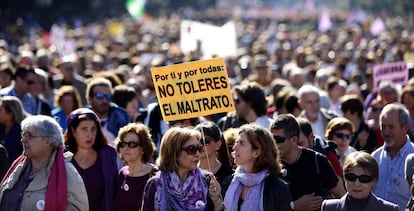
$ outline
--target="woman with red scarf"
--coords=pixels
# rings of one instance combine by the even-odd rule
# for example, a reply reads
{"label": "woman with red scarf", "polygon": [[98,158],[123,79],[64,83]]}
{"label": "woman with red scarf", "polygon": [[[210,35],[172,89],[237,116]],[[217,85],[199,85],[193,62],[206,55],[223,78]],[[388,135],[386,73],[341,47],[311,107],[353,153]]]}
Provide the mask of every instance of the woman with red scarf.
{"label": "woman with red scarf", "polygon": [[21,122],[22,136],[23,154],[16,159],[1,182],[0,187],[0,210],[38,210],[53,211],[76,210],[88,210],[88,199],[85,187],[82,179],[74,167],[69,161],[71,157],[64,157],[63,152],[64,147],[63,142],[62,130],[56,120],[48,116],[39,115],[37,116],[29,116]]}

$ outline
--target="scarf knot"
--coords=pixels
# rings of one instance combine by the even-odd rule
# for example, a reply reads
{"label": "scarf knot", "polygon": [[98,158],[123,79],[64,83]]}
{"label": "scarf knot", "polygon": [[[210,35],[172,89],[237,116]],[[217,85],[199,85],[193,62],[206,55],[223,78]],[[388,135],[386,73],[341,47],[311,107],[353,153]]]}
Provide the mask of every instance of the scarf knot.
{"label": "scarf knot", "polygon": [[263,210],[263,194],[264,180],[269,174],[267,170],[264,170],[257,173],[248,173],[241,167],[237,167],[232,180],[229,186],[224,199],[224,205],[227,211],[238,211],[238,206],[239,198],[241,197],[241,193],[244,185],[249,187],[248,192],[240,208],[241,211],[259,210]]}

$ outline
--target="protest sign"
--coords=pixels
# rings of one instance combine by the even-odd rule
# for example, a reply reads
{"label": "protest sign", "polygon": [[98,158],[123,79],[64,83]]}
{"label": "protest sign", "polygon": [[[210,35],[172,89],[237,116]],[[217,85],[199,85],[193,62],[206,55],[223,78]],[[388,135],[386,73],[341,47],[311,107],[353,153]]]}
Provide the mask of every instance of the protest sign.
{"label": "protest sign", "polygon": [[230,87],[223,57],[214,59],[191,62],[168,66],[152,68],[151,73],[162,115],[164,121],[170,121],[210,115],[215,113],[228,112],[233,110],[233,100],[231,94]]}
{"label": "protest sign", "polygon": [[210,58],[214,55],[218,55],[219,57],[236,56],[237,54],[237,42],[236,27],[234,21],[230,21],[222,26],[217,26],[209,24],[201,23],[196,21],[182,20],[180,28],[180,46],[184,53],[189,53],[197,49],[198,41],[201,45],[201,51],[205,59],[206,58]]}
{"label": "protest sign", "polygon": [[395,63],[391,63],[376,65],[373,68],[373,70],[374,90],[377,90],[378,87],[381,82],[381,81],[385,81],[387,80],[393,82],[394,84],[403,86],[403,85],[407,84],[409,72],[407,66],[406,62],[393,62]]}

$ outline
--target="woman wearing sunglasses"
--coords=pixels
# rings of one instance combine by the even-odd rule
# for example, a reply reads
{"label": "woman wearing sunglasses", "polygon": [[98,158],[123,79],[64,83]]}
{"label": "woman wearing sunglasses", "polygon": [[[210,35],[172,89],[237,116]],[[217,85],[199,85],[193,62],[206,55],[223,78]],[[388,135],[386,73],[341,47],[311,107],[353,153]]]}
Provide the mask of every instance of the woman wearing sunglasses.
{"label": "woman wearing sunglasses", "polygon": [[269,130],[259,125],[253,124],[248,124],[241,126],[239,134],[235,142],[233,155],[234,161],[237,166],[235,173],[230,177],[225,179],[223,187],[223,192],[225,193],[224,204],[226,210],[233,211],[239,210],[244,211],[260,210],[269,211],[282,211],[293,210],[293,204],[290,192],[286,184],[278,177],[281,173],[281,162],[279,157],[279,153]]}
{"label": "woman wearing sunglasses", "polygon": [[218,210],[222,209],[222,201],[220,195],[220,185],[211,173],[204,172],[198,167],[201,151],[203,147],[200,142],[201,136],[200,132],[194,129],[182,127],[171,127],[164,135],[161,141],[159,157],[157,161],[159,172],[147,182],[144,192],[142,210],[146,211],[161,210],[176,210],[180,211],[189,210],[195,211],[214,210]]}
{"label": "woman wearing sunglasses", "polygon": [[149,178],[153,176],[157,169],[151,164],[149,162],[152,157],[155,150],[155,146],[151,138],[150,131],[144,124],[138,123],[129,123],[129,124],[121,128],[115,141],[116,148],[122,159],[125,164],[125,166],[121,168],[119,176],[119,182],[120,186],[118,186],[116,206],[117,210],[121,210],[125,211],[132,210],[139,210],[141,206],[144,187]]}
{"label": "woman wearing sunglasses", "polygon": [[351,121],[343,117],[338,117],[331,119],[328,124],[325,133],[325,137],[326,139],[334,141],[337,145],[337,147],[336,151],[339,157],[339,160],[342,167],[344,162],[344,161],[347,156],[351,153],[357,151],[351,145],[350,147],[350,142],[352,139],[352,135],[354,132],[354,127]]}
{"label": "woman wearing sunglasses", "polygon": [[85,184],[88,197],[90,211],[97,210],[102,211],[115,210],[115,199],[116,189],[118,186],[118,171],[117,158],[118,156],[114,148],[109,145],[107,137],[104,134],[100,126],[100,122],[98,116],[91,110],[87,108],[79,108],[70,113],[67,119],[67,129],[64,135],[67,148],[74,155],[71,161],[81,176]]}
{"label": "woman wearing sunglasses", "polygon": [[355,210],[365,210],[386,211],[399,210],[399,206],[390,202],[384,200],[376,196],[371,192],[377,181],[379,173],[379,168],[375,159],[368,153],[360,151],[357,151],[350,154],[345,160],[343,167],[344,176],[347,193],[339,199],[332,199],[324,200],[322,204],[322,211]]}
{"label": "woman wearing sunglasses", "polygon": [[232,174],[233,172],[231,165],[230,157],[226,143],[223,138],[222,133],[219,127],[213,122],[209,121],[206,121],[199,124],[194,128],[202,133],[201,143],[204,147],[203,146],[203,151],[200,156],[200,160],[199,167],[206,170],[212,172],[219,182],[221,184],[224,179]]}

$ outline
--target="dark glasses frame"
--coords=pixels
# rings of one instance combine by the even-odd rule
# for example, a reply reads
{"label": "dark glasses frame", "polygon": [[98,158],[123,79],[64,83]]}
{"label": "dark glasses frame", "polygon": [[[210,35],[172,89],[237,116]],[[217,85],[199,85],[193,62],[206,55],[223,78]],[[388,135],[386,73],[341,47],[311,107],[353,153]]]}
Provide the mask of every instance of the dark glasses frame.
{"label": "dark glasses frame", "polygon": [[201,153],[202,149],[203,149],[203,145],[199,144],[195,145],[190,145],[186,147],[182,147],[182,150],[186,152],[189,155],[194,155],[198,152],[197,151]]}
{"label": "dark glasses frame", "polygon": [[130,148],[138,148],[136,147],[140,146],[142,145],[138,142],[132,141],[128,142],[124,141],[120,141],[118,144],[118,147],[123,148],[126,146],[128,146]]}
{"label": "dark glasses frame", "polygon": [[352,134],[346,134],[338,132],[339,133],[334,133],[334,136],[338,137],[337,138],[350,140],[354,137],[353,136]]}
{"label": "dark glasses frame", "polygon": [[365,175],[358,175],[351,173],[346,173],[344,176],[344,178],[348,181],[355,182],[357,178],[361,183],[368,183],[372,181],[373,181],[374,177],[373,176]]}
{"label": "dark glasses frame", "polygon": [[33,80],[26,80],[27,85],[34,85],[36,82]]}
{"label": "dark glasses frame", "polygon": [[293,137],[294,136],[283,136],[273,135],[273,137],[276,143],[280,144],[286,142],[286,140],[287,140]]}
{"label": "dark glasses frame", "polygon": [[94,96],[99,100],[103,100],[104,98],[108,100],[108,101],[112,100],[112,94],[106,94],[98,92],[99,93],[95,93]]}

